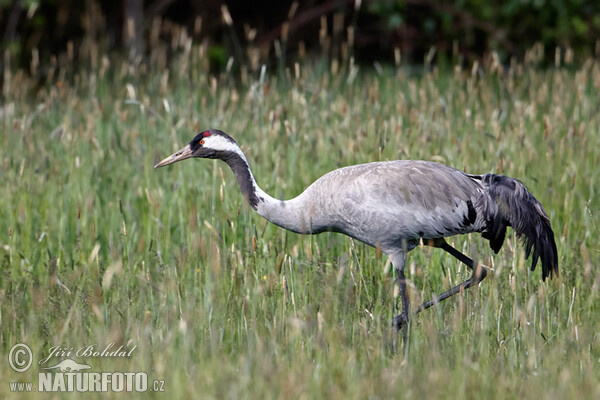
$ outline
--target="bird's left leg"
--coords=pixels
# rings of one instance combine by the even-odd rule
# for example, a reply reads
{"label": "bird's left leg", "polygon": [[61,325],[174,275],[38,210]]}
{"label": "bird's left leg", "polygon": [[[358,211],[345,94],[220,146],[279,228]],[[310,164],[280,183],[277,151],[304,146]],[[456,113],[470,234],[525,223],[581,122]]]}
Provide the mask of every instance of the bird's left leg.
{"label": "bird's left leg", "polygon": [[406,339],[406,330],[410,305],[410,301],[407,292],[405,274],[404,272],[406,259],[406,252],[399,252],[388,255],[397,273],[397,277],[396,281],[398,285],[402,303],[402,310],[400,314],[393,318],[393,323],[394,327],[399,330],[404,327],[404,336]]}
{"label": "bird's left leg", "polygon": [[437,303],[438,303],[455,294],[470,287],[478,284],[486,277],[487,273],[484,267],[479,264],[476,265],[473,260],[451,246],[443,239],[437,239],[428,243],[428,245],[442,249],[449,253],[469,267],[473,271],[472,276],[462,283],[454,287],[443,293],[435,299],[426,302],[421,305],[415,310],[415,314],[428,308]]}

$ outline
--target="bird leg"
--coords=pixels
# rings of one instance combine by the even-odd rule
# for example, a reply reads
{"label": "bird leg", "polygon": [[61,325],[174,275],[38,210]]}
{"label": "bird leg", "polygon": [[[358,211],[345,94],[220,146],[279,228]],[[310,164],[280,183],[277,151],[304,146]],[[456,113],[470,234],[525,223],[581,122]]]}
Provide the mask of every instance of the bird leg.
{"label": "bird leg", "polygon": [[396,282],[398,283],[399,291],[402,303],[402,313],[393,318],[393,326],[398,330],[404,327],[404,337],[406,340],[406,329],[410,304],[406,286],[406,282],[404,270],[405,267],[406,255],[403,251],[402,253],[391,255],[389,256],[396,270],[397,274]]}
{"label": "bird leg", "polygon": [[473,260],[451,246],[443,239],[438,239],[428,244],[434,247],[441,248],[462,262],[473,271],[472,276],[462,283],[454,287],[443,293],[438,297],[422,304],[415,310],[415,314],[420,312],[430,307],[435,304],[440,302],[457,293],[470,287],[478,284],[486,277],[487,273],[484,267],[478,263],[476,266]]}
{"label": "bird leg", "polygon": [[[434,247],[441,248],[462,262],[473,271],[472,276],[462,283],[453,287],[436,298],[422,304],[414,310],[414,315],[436,304],[461,291],[478,284],[486,277],[487,273],[485,267],[479,264],[475,265],[473,260],[451,246],[443,239],[437,239],[426,244]],[[410,302],[406,288],[406,281],[404,272],[405,260],[405,253],[400,256],[392,256],[391,260],[398,274],[396,281],[399,287],[400,295],[402,299],[402,313],[393,318],[393,326],[398,330],[404,328],[404,336],[406,340],[406,326],[409,318],[408,311],[409,313]]]}
{"label": "bird leg", "polygon": [[402,301],[402,309],[401,314],[397,315],[393,320],[393,324],[398,330],[407,325],[408,319],[408,313],[410,305],[410,301],[407,292],[406,285],[406,281],[405,277],[404,270],[397,270],[398,276],[396,280],[398,282],[399,290]]}

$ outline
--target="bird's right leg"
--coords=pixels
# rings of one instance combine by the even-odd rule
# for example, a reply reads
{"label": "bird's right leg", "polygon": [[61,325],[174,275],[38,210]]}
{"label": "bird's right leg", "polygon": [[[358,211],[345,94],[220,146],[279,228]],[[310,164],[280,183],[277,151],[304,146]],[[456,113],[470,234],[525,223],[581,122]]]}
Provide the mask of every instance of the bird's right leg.
{"label": "bird's right leg", "polygon": [[476,266],[473,260],[451,246],[443,239],[436,239],[435,241],[428,243],[430,246],[441,248],[462,262],[473,271],[472,276],[462,283],[446,291],[436,298],[426,302],[421,305],[415,310],[415,314],[428,308],[465,289],[478,284],[486,277],[487,273],[484,267],[478,263]]}

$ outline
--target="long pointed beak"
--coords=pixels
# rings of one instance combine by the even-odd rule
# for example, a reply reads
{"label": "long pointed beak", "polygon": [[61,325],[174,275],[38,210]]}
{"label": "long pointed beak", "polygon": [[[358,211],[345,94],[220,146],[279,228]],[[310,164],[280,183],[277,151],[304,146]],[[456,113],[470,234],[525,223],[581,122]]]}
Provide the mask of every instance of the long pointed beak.
{"label": "long pointed beak", "polygon": [[154,168],[158,168],[180,161],[187,159],[192,157],[192,151],[189,144],[184,147],[178,151],[168,157],[164,159],[154,166]]}

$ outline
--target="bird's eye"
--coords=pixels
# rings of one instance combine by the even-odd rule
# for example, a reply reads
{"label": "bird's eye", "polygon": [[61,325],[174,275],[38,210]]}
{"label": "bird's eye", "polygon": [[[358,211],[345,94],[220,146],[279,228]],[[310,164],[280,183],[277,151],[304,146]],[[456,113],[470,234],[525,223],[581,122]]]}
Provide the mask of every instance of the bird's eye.
{"label": "bird's eye", "polygon": [[204,145],[205,141],[204,140],[200,140],[199,143],[200,145]]}

